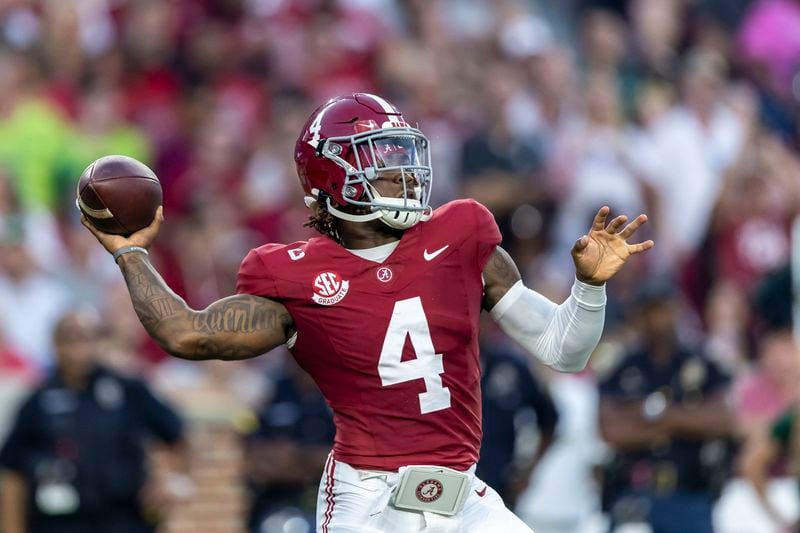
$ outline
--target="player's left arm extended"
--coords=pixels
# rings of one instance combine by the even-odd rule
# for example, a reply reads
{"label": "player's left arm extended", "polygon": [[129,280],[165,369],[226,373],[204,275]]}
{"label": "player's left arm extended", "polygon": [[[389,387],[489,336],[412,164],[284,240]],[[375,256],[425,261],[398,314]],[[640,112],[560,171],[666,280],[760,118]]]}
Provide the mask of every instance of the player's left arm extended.
{"label": "player's left arm extended", "polygon": [[628,217],[619,216],[606,225],[609,208],[604,206],[598,211],[590,231],[576,241],[571,253],[576,267],[576,278],[569,297],[562,304],[557,304],[525,286],[515,264],[507,252],[498,246],[494,251],[483,271],[485,283],[483,304],[503,331],[539,360],[558,371],[577,372],[585,367],[602,334],[606,301],[605,282],[618,271],[631,255],[647,250],[653,246],[652,240],[630,245],[626,241],[647,219],[643,214],[622,229]]}

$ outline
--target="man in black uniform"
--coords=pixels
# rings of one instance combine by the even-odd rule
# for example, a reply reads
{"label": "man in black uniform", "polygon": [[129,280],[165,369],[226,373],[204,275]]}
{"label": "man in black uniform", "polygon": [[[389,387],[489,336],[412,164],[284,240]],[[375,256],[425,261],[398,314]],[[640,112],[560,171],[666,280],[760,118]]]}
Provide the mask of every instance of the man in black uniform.
{"label": "man in black uniform", "polygon": [[335,435],[335,428],[329,407],[313,380],[292,360],[285,360],[283,374],[276,380],[272,399],[261,409],[258,427],[245,441],[245,460],[247,465],[247,479],[251,494],[249,529],[255,533],[266,531],[285,531],[285,522],[291,520],[295,525],[305,520],[309,531],[313,529],[319,477],[322,472]]}
{"label": "man in black uniform", "polygon": [[[477,466],[477,475],[498,492],[510,508],[515,504],[516,499],[527,486],[532,471],[553,442],[558,416],[554,403],[544,387],[538,383],[525,360],[502,347],[484,345],[481,350],[481,361],[483,369],[481,381],[483,422],[482,426],[484,438],[482,443],[480,460]],[[521,421],[525,414],[534,414],[539,436],[537,450],[521,463],[515,462],[516,445]]]}
{"label": "man in black uniform", "polygon": [[143,382],[120,376],[96,363],[100,334],[100,321],[96,314],[84,310],[69,313],[59,321],[54,333],[57,364],[53,372],[22,405],[8,438],[0,453],[0,513],[3,533],[144,533],[154,531],[153,520],[146,518],[146,506],[151,510],[164,501],[145,501],[145,495],[159,494],[147,472],[147,442],[153,436],[176,452],[182,452],[182,424],[177,415],[167,406],[155,398]]}
{"label": "man in black uniform", "polygon": [[623,357],[621,363],[600,386],[599,422],[603,438],[614,448],[615,456],[608,466],[604,482],[603,501],[614,526],[625,523],[648,523],[655,533],[711,533],[713,496],[726,472],[728,449],[725,439],[731,435],[733,420],[725,398],[728,379],[712,362],[679,338],[677,328],[678,300],[670,284],[664,280],[654,280],[644,287],[638,297],[636,318],[640,337],[638,347]]}

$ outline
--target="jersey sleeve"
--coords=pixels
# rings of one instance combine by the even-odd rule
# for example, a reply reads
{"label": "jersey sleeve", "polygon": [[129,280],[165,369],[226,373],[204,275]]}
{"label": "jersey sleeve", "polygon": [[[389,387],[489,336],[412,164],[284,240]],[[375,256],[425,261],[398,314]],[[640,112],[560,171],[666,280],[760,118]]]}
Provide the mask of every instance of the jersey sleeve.
{"label": "jersey sleeve", "polygon": [[484,206],[474,200],[467,200],[466,204],[469,208],[472,218],[472,233],[476,242],[478,262],[480,269],[483,270],[489,258],[502,240],[502,236],[493,214]]}
{"label": "jersey sleeve", "polygon": [[236,290],[237,294],[247,294],[266,297],[275,297],[277,294],[277,288],[274,280],[270,275],[263,260],[259,249],[253,249],[247,255],[242,262],[239,269],[237,277]]}

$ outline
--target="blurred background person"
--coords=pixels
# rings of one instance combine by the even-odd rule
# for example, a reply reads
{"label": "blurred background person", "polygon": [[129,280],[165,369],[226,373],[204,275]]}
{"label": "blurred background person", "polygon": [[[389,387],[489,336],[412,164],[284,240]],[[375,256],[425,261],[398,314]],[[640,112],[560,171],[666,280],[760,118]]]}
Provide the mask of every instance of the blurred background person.
{"label": "blurred background person", "polygon": [[669,280],[655,278],[647,282],[636,297],[635,320],[639,336],[637,345],[623,356],[618,365],[600,385],[599,423],[602,435],[611,448],[611,458],[604,471],[603,499],[613,527],[631,523],[648,524],[654,533],[711,532],[713,503],[726,474],[727,447],[725,441],[733,434],[733,416],[726,401],[729,378],[693,346],[686,342],[678,325],[679,301]]}
{"label": "blurred background person", "polygon": [[774,504],[774,500],[768,492],[770,478],[775,475],[775,470],[781,460],[787,461],[788,473],[796,479],[800,472],[800,411],[800,407],[794,405],[781,413],[770,426],[750,439],[742,455],[741,464],[742,473],[752,486],[765,513],[772,521],[772,526],[778,531],[797,531],[800,523]]}
{"label": "blurred background person", "polygon": [[739,456],[739,471],[750,486],[738,486],[732,483],[730,494],[740,499],[731,498],[727,505],[734,506],[744,495],[754,494],[757,504],[751,511],[756,525],[776,531],[797,531],[798,500],[796,480],[800,463],[800,433],[798,429],[798,407],[800,398],[797,386],[800,370],[800,349],[792,333],[791,275],[788,266],[769,273],[755,290],[752,307],[756,317],[753,328],[757,331],[759,340],[757,358],[750,371],[741,375],[736,384],[735,403],[738,427],[743,443]]}
{"label": "blurred background person", "polygon": [[750,333],[756,335],[755,357],[747,370],[741,371],[734,385],[733,403],[736,413],[738,431],[744,439],[763,435],[780,415],[800,400],[800,389],[796,386],[800,381],[800,349],[792,331],[792,284],[791,273],[787,265],[765,275],[753,292],[751,309],[754,315]]}
{"label": "blurred background person", "polygon": [[142,533],[152,531],[168,509],[176,478],[169,473],[152,471],[148,467],[148,453],[152,438],[173,450],[175,468],[182,469],[185,482],[187,462],[184,448],[182,423],[174,411],[154,397],[143,382],[118,375],[97,363],[98,352],[103,351],[101,322],[98,315],[90,309],[72,310],[58,320],[54,332],[57,362],[52,372],[22,405],[0,453],[0,504],[3,533],[48,532],[81,533],[98,532]]}
{"label": "blurred background person", "polygon": [[[532,372],[527,361],[501,344],[492,344],[481,348],[483,435],[480,459],[475,473],[499,493],[509,508],[513,508],[517,498],[527,487],[532,473],[554,441],[558,414],[554,404],[547,390]],[[535,434],[531,435],[532,426],[535,426]],[[531,441],[536,442],[535,446],[530,446]],[[527,437],[528,443],[522,441]]]}
{"label": "blurred background person", "polygon": [[318,479],[333,442],[335,431],[331,412],[314,382],[290,357],[285,357],[283,371],[276,379],[272,396],[264,405],[258,414],[258,426],[245,440],[245,456],[248,467],[246,474],[250,495],[249,528],[254,533],[265,531],[284,531],[291,526],[293,531],[310,533],[314,530]]}
{"label": "blurred background person", "polygon": [[0,239],[0,322],[10,342],[21,350],[21,354],[29,360],[31,364],[41,370],[45,370],[54,364],[52,337],[51,333],[58,318],[75,300],[69,289],[50,273],[44,270],[35,260],[26,243],[26,233],[37,231],[37,227],[26,225],[24,218],[7,218]]}

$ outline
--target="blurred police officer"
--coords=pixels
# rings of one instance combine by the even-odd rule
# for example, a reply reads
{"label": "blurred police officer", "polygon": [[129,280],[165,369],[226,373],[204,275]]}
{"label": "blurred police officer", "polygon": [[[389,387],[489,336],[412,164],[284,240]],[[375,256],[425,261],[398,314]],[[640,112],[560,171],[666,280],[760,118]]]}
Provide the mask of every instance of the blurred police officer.
{"label": "blurred police officer", "polygon": [[603,437],[615,450],[615,455],[606,472],[603,498],[613,526],[630,523],[649,524],[654,533],[704,533],[712,531],[712,510],[714,494],[726,473],[728,450],[725,439],[732,432],[732,417],[725,399],[728,380],[720,370],[699,352],[679,338],[677,330],[678,301],[668,281],[657,280],[647,283],[636,301],[639,347],[623,357],[620,364],[600,386],[599,422]]}
{"label": "blurred police officer", "polygon": [[266,531],[291,531],[301,533],[313,531],[319,479],[335,436],[335,428],[329,407],[314,381],[290,357],[284,361],[284,372],[276,379],[273,396],[260,412],[258,428],[246,439],[245,447],[248,483],[251,493],[249,528],[255,533]]}
{"label": "blurred police officer", "polygon": [[[498,345],[481,347],[481,360],[483,369],[481,381],[482,392],[483,432],[480,461],[477,466],[477,475],[500,494],[508,506],[513,506],[517,497],[527,486],[532,471],[553,442],[558,416],[555,406],[547,391],[538,383],[526,361]],[[527,425],[535,423],[538,430],[538,444],[535,451],[520,462],[517,446],[520,430]]]}
{"label": "blurred police officer", "polygon": [[54,334],[57,363],[52,373],[21,407],[8,438],[0,453],[0,481],[2,533],[143,533],[153,531],[152,520],[146,517],[147,511],[161,504],[168,491],[155,487],[154,476],[147,476],[147,441],[152,437],[176,450],[181,450],[182,425],[175,413],[154,397],[143,382],[118,375],[98,364],[96,358],[100,345],[100,322],[97,315],[87,310],[69,312],[58,322]]}

